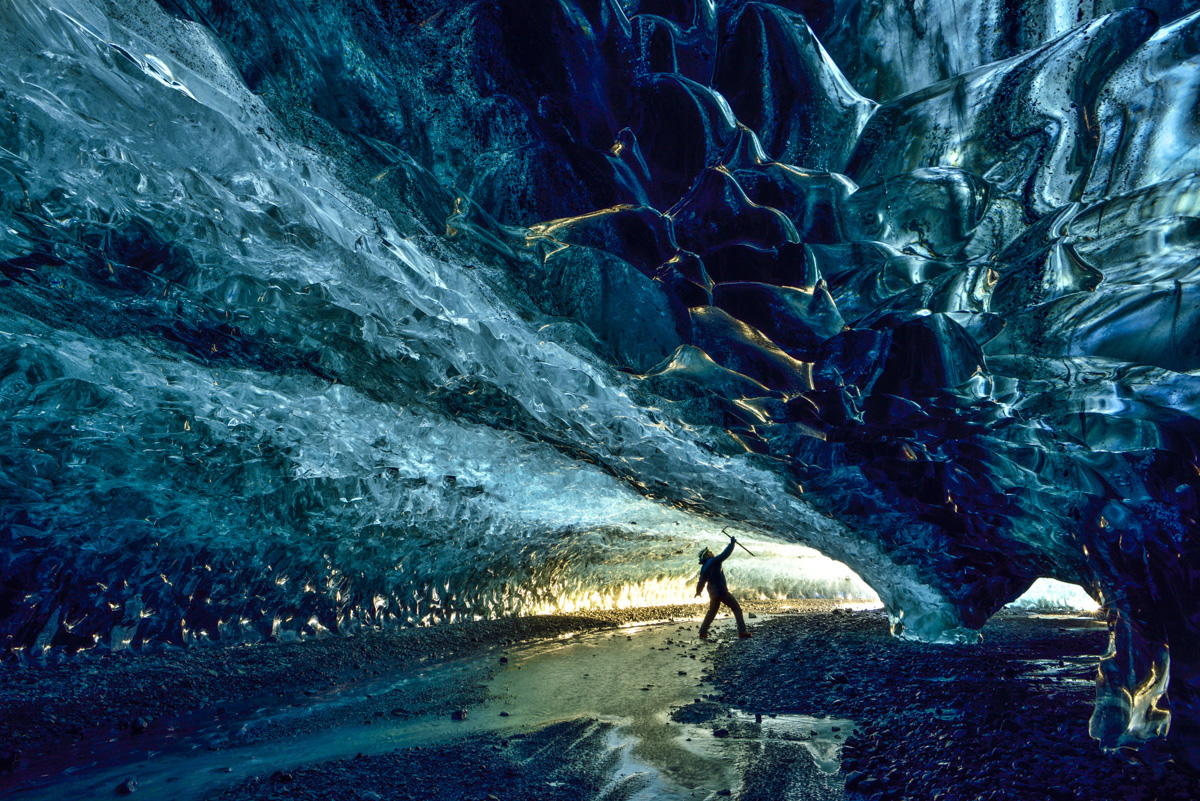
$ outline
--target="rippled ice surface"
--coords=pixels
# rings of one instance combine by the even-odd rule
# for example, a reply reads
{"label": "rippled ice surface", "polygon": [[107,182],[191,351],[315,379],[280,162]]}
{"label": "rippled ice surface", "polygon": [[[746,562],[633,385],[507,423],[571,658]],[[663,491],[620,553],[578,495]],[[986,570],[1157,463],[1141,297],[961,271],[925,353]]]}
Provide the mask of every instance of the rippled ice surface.
{"label": "rippled ice surface", "polygon": [[1077,584],[1105,605],[1114,633],[1092,731],[1109,747],[1165,733],[1167,673],[1175,744],[1194,742],[1198,470],[1196,288],[1200,210],[1200,14],[1194,3],[926,2],[919,13],[899,4],[528,0],[455,4],[323,0],[301,10],[287,2],[36,0],[0,6],[0,630],[6,655],[37,655],[291,637],[480,616],[687,598],[695,552],[728,525],[761,556],[730,562],[731,579],[743,595],[879,595],[901,637],[969,642],[986,617],[1045,577]]}
{"label": "rippled ice surface", "polygon": [[[715,526],[679,507],[760,508],[764,518],[810,520],[817,529],[838,529],[787,494],[779,480],[753,465],[712,452],[687,426],[631,401],[623,379],[570,339],[581,335],[560,321],[535,324],[435,240],[401,234],[387,214],[337,183],[326,160],[282,137],[268,112],[229,70],[218,44],[200,28],[142,8],[155,34],[185,48],[181,60],[87,6],[30,5],[6,10],[8,104],[15,120],[4,154],[8,212],[3,394],[14,406],[6,417],[7,572],[26,601],[14,603],[7,625],[11,645],[24,648],[258,636],[569,607],[583,600],[679,598],[703,529],[711,543]],[[843,593],[849,572],[838,569],[835,582],[801,572],[763,591]],[[671,503],[650,502],[641,481],[676,481]]]}

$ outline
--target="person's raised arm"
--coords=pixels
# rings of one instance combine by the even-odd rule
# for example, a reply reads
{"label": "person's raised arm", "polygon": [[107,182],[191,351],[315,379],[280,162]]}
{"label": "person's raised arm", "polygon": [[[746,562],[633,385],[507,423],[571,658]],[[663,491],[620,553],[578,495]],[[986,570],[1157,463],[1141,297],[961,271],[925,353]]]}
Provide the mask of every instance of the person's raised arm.
{"label": "person's raised arm", "polygon": [[732,536],[728,545],[721,553],[714,557],[717,564],[721,564],[733,552],[736,541]]}

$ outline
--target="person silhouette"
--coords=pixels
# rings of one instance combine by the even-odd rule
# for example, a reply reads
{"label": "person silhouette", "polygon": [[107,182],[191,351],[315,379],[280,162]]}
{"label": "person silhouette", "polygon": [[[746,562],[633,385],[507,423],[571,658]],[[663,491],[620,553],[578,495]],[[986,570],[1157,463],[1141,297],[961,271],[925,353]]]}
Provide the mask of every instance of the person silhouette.
{"label": "person silhouette", "polygon": [[707,547],[698,555],[701,567],[695,596],[699,597],[706,584],[710,601],[709,607],[700,628],[699,635],[700,639],[707,639],[709,628],[723,602],[733,613],[737,624],[739,637],[746,638],[752,636],[746,627],[742,611],[736,600],[729,591],[723,571],[722,563],[730,556],[737,540],[731,535],[729,545],[717,556]]}

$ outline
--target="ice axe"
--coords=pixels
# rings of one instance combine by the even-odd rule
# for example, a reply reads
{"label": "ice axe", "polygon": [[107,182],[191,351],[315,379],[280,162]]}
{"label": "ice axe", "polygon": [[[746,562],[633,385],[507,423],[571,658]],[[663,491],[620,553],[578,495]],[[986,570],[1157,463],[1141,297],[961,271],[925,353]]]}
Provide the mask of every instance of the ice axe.
{"label": "ice axe", "polygon": [[750,556],[755,557],[755,555],[751,552],[743,545],[735,539],[732,535],[728,535],[726,532],[727,526],[722,528],[722,534],[726,534],[726,536],[730,536],[731,540],[734,540],[735,543],[749,554]]}

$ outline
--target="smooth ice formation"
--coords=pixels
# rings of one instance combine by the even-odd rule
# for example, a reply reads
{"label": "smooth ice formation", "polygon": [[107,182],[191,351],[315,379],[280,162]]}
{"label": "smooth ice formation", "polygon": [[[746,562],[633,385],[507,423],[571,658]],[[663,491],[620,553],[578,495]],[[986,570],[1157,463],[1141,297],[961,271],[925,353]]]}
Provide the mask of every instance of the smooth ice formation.
{"label": "smooth ice formation", "polygon": [[880,596],[900,637],[970,642],[987,617],[1045,577],[1079,586],[1104,606],[1112,630],[1091,731],[1108,748],[1166,736],[1181,758],[1200,764],[1200,610],[1197,593],[1200,204],[1200,13],[1192,2],[1064,4],[1053,0],[902,3],[560,0],[481,0],[467,3],[249,0],[34,0],[0,7],[0,629],[9,657],[277,637],[679,597],[698,550],[731,524],[767,552],[729,572],[743,593]]}

